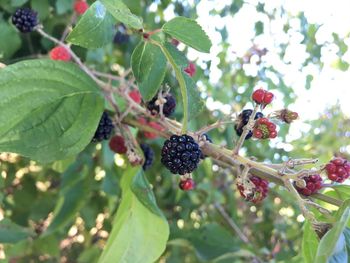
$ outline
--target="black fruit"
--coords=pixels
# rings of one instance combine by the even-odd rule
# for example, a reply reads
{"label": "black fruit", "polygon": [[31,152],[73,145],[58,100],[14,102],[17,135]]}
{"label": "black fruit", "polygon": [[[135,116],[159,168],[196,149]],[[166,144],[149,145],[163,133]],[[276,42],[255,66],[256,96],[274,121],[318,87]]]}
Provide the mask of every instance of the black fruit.
{"label": "black fruit", "polygon": [[190,173],[196,169],[200,160],[200,157],[202,153],[198,145],[191,136],[185,135],[178,136],[173,134],[170,139],[165,141],[162,149],[161,156],[162,156],[161,161],[164,166],[174,174],[178,174],[182,175]]}
{"label": "black fruit", "polygon": [[143,169],[144,171],[148,169],[152,164],[154,160],[154,157],[155,155],[153,150],[149,145],[145,144],[141,144],[140,146],[144,154],[145,160],[143,165]]}
{"label": "black fruit", "polygon": [[[163,105],[163,113],[165,117],[168,117],[174,113],[176,106],[176,101],[173,95],[171,94],[166,94],[165,93],[164,98],[166,101]],[[158,100],[158,95],[152,99],[152,100],[147,103],[147,109],[154,115],[160,114],[159,113],[159,109],[160,111],[159,105],[156,105],[156,101]]]}
{"label": "black fruit", "polygon": [[[248,122],[250,117],[253,112],[253,110],[249,109],[245,110],[243,110],[242,113],[240,113],[238,117],[234,127],[237,135],[240,136],[242,135],[244,127]],[[261,112],[257,112],[255,118],[255,120],[261,118],[265,116],[261,113]],[[251,138],[253,134],[251,130],[247,135],[245,139],[246,140],[250,139]]]}
{"label": "black fruit", "polygon": [[38,24],[38,21],[37,12],[29,8],[18,8],[12,17],[12,22],[20,32],[24,33],[28,33],[33,31],[34,27]]}
{"label": "black fruit", "polygon": [[104,140],[108,140],[110,137],[114,128],[112,120],[107,113],[108,112],[103,112],[102,116],[99,123],[98,127],[92,140],[94,142],[100,142]]}

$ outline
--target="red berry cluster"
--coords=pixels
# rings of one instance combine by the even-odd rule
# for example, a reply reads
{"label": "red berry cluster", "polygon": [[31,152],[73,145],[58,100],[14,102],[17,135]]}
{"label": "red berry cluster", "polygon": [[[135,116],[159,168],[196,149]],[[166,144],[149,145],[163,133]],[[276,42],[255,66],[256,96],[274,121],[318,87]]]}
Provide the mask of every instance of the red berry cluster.
{"label": "red berry cluster", "polygon": [[84,0],[77,0],[74,4],[74,9],[77,14],[81,15],[85,13],[89,7],[89,4]]}
{"label": "red berry cluster", "polygon": [[125,141],[123,137],[119,135],[115,135],[114,138],[113,136],[109,142],[109,146],[112,151],[119,154],[125,154],[127,152],[127,148],[125,144]]}
{"label": "red berry cluster", "polygon": [[184,178],[186,179],[181,179],[180,183],[179,184],[179,188],[184,191],[186,191],[193,190],[195,187],[195,181],[194,183],[193,179],[189,178]]}
{"label": "red berry cluster", "polygon": [[133,100],[134,101],[138,104],[140,104],[142,100],[140,92],[137,90],[133,90],[131,91],[130,91],[128,95],[129,95],[129,98],[130,96]]}
{"label": "red berry cluster", "polygon": [[272,101],[274,97],[273,93],[267,91],[261,88],[253,92],[252,97],[252,99],[258,104],[260,104],[264,107],[272,102]]}
{"label": "red berry cluster", "polygon": [[246,195],[244,187],[242,184],[237,184],[237,187],[241,195],[246,201],[250,201],[254,203],[258,203],[260,202],[267,197],[268,191],[268,181],[267,181],[256,176],[250,176],[250,181],[254,184],[255,188],[253,194],[249,195]]}
{"label": "red berry cluster", "polygon": [[50,51],[49,55],[52,60],[70,61],[71,59],[71,55],[65,47],[61,46],[57,46]]}
{"label": "red berry cluster", "polygon": [[268,120],[267,118],[261,118],[257,120],[253,130],[253,136],[256,138],[261,139],[276,138],[277,136],[276,125]]}
{"label": "red berry cluster", "polygon": [[331,161],[331,162],[327,164],[325,168],[329,179],[332,181],[340,183],[344,182],[346,179],[350,177],[350,162],[345,159],[341,158],[336,158]]}
{"label": "red berry cluster", "polygon": [[[146,125],[154,129],[159,131],[163,131],[165,130],[163,126],[158,123],[153,121],[147,122],[147,120],[146,119],[141,117],[138,120],[141,124]],[[158,134],[146,131],[143,132],[143,133],[146,138],[149,139],[154,139],[158,138]]]}
{"label": "red berry cluster", "polygon": [[322,185],[323,181],[320,175],[318,174],[314,174],[316,175],[306,176],[308,177],[303,177],[303,179],[305,182],[305,187],[301,187],[296,183],[295,182],[295,186],[298,192],[306,196],[309,196],[317,192],[322,188]]}
{"label": "red berry cluster", "polygon": [[196,65],[194,63],[190,62],[188,66],[184,69],[184,73],[185,72],[191,77],[193,77],[195,75],[196,71]]}

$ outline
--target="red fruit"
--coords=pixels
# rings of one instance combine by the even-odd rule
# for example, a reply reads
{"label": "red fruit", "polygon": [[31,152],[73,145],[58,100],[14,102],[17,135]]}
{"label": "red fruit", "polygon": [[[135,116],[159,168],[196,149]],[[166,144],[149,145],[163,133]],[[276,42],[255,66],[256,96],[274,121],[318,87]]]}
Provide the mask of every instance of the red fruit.
{"label": "red fruit", "polygon": [[333,181],[341,183],[345,181],[350,175],[350,163],[345,159],[340,158],[336,158],[332,160],[331,161],[331,162],[326,165],[325,168],[327,174],[329,179]]}
{"label": "red fruit", "polygon": [[82,0],[77,0],[74,4],[74,9],[76,13],[80,15],[84,14],[89,7],[89,5],[86,1]]}
{"label": "red fruit", "polygon": [[242,184],[237,184],[237,187],[241,195],[246,201],[250,201],[254,203],[258,203],[265,199],[268,193],[268,181],[252,175],[249,179],[250,179],[251,183],[253,183],[255,187],[254,192],[248,196],[246,195],[244,187]]}
{"label": "red fruit", "polygon": [[265,124],[265,125],[269,123],[269,120],[266,118],[260,118],[259,120],[258,118],[258,122],[257,120],[258,124]]}
{"label": "red fruit", "polygon": [[196,65],[194,63],[190,62],[188,66],[188,68],[187,66],[184,70],[189,76],[193,77],[195,75],[196,71]]}
{"label": "red fruit", "polygon": [[346,174],[347,173],[345,169],[341,166],[338,166],[336,170],[336,173],[340,176],[342,176]]}
{"label": "red fruit", "polygon": [[193,190],[195,187],[195,183],[191,178],[188,178],[181,180],[179,184],[179,188],[184,191],[186,191]]}
{"label": "red fruit", "polygon": [[330,174],[328,174],[328,178],[332,181],[337,181],[338,177],[338,175],[334,173]]}
{"label": "red fruit", "polygon": [[275,131],[271,131],[269,135],[270,139],[271,137],[272,139],[277,137],[277,132]]}
{"label": "red fruit", "polygon": [[61,46],[57,46],[51,50],[49,54],[51,59],[54,60],[69,61],[71,59],[71,55],[65,47]]}
{"label": "red fruit", "polygon": [[291,112],[290,114],[290,118],[294,120],[298,118],[299,116],[297,112]]}
{"label": "red fruit", "polygon": [[127,151],[127,147],[125,145],[125,141],[123,137],[119,135],[116,135],[112,137],[109,143],[109,146],[112,151],[121,154],[125,154]]}
{"label": "red fruit", "polygon": [[273,123],[271,122],[267,124],[268,130],[271,132],[276,130],[276,125]]}
{"label": "red fruit", "polygon": [[265,90],[261,89],[257,89],[259,90],[254,91],[252,95],[252,99],[258,104],[262,104],[264,102]]}
{"label": "red fruit", "polygon": [[306,196],[312,195],[322,188],[322,179],[320,175],[317,174],[315,175],[308,176],[303,178],[306,184],[306,187],[304,188],[298,187],[295,182],[294,184],[298,192]]}
{"label": "red fruit", "polygon": [[336,165],[338,166],[344,164],[344,160],[340,158],[336,158],[331,161],[331,162]]}
{"label": "red fruit", "polygon": [[140,102],[142,101],[140,92],[137,90],[133,90],[129,92],[129,96],[138,104],[142,103]]}
{"label": "red fruit", "polygon": [[[148,123],[148,127],[149,126],[155,129],[156,130],[163,131],[164,129],[164,127],[158,123],[152,121]],[[144,132],[144,136],[149,139],[153,139],[158,138],[158,134],[150,132]]]}
{"label": "red fruit", "polygon": [[337,167],[336,165],[332,163],[328,163],[325,168],[326,168],[327,173],[332,174],[330,173],[335,173],[337,168]]}
{"label": "red fruit", "polygon": [[270,92],[266,92],[263,100],[264,104],[266,104],[266,105],[271,103],[274,97],[274,94]]}
{"label": "red fruit", "polygon": [[258,129],[254,129],[253,131],[253,135],[254,137],[259,139],[263,137],[263,135],[262,131]]}

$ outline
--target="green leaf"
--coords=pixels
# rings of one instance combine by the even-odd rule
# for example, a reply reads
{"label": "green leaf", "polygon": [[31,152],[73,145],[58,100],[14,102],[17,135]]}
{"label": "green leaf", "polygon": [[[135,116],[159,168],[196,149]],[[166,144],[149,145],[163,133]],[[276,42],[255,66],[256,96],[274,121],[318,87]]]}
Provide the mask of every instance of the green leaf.
{"label": "green leaf", "polygon": [[[88,200],[89,195],[90,191],[89,168],[87,167],[81,168],[83,167],[73,165],[74,169],[70,169],[68,172],[63,175],[63,185],[60,191],[60,196],[57,202],[55,209],[53,213],[53,218],[51,223],[45,233],[45,237],[63,228],[68,224],[73,221],[76,215],[82,208]],[[77,180],[70,179],[76,177],[80,178]]]}
{"label": "green leaf", "polygon": [[35,0],[31,0],[31,8],[38,12],[39,20],[43,20],[49,15],[50,11],[50,5],[49,1]]}
{"label": "green leaf", "polygon": [[314,262],[320,263],[327,262],[330,257],[334,254],[338,253],[342,249],[336,249],[341,246],[338,242],[341,238],[343,232],[350,217],[350,200],[348,200],[343,203],[343,206],[339,209],[342,213],[338,215],[337,221],[333,226],[331,230],[329,230],[321,240],[319,244],[316,257]]}
{"label": "green leaf", "polygon": [[153,263],[159,258],[165,249],[167,240],[169,235],[169,227],[166,219],[162,216],[156,214],[143,204],[131,189],[133,184],[134,192],[140,179],[135,178],[141,173],[137,167],[128,169],[124,174],[121,181],[122,193],[122,201],[118,209],[116,217],[114,221],[113,228],[101,257],[98,263],[113,263],[117,262],[132,263]]}
{"label": "green leaf", "polygon": [[212,44],[206,33],[196,21],[188,18],[182,17],[177,17],[164,24],[162,28],[164,32],[170,35],[174,38],[195,49],[202,52],[209,53],[211,48]]}
{"label": "green leaf", "polygon": [[135,49],[132,55],[131,62],[132,69],[135,77],[137,81],[140,92],[144,100],[147,101],[151,100],[156,94],[162,82],[163,82],[166,70],[166,59],[164,55],[159,47],[148,42],[144,42],[142,41]]}
{"label": "green leaf", "polygon": [[83,15],[76,26],[74,28],[72,32],[68,35],[67,40],[71,43],[87,48],[93,49],[101,47],[111,42],[116,32],[115,26],[116,20],[108,13],[106,8],[100,1],[96,1]]}
{"label": "green leaf", "polygon": [[60,15],[64,14],[73,9],[73,4],[71,0],[56,0],[56,5],[55,3],[56,8],[57,9],[55,9],[58,15]]}
{"label": "green leaf", "polygon": [[4,68],[0,72],[0,151],[14,152],[41,162],[48,162],[63,159],[81,152],[91,140],[98,125],[103,110],[104,102],[96,83],[74,64],[70,63],[48,60],[31,60],[20,62]]}
{"label": "green leaf", "polygon": [[16,243],[29,237],[34,235],[34,233],[28,229],[20,226],[14,223],[8,219],[4,219],[0,221],[0,243]]}
{"label": "green leaf", "polygon": [[120,0],[101,0],[101,1],[106,7],[108,11],[114,18],[123,23],[127,26],[131,27],[135,29],[142,29],[143,27],[141,18],[131,13],[128,7]]}
{"label": "green leaf", "polygon": [[304,225],[303,237],[302,242],[302,252],[303,258],[305,261],[305,263],[313,263],[315,258],[319,242],[317,235],[313,229],[309,221],[306,221]]}
{"label": "green leaf", "polygon": [[15,29],[7,23],[0,21],[0,39],[7,40],[5,41],[0,41],[0,60],[7,59],[11,57],[21,46],[21,39]]}

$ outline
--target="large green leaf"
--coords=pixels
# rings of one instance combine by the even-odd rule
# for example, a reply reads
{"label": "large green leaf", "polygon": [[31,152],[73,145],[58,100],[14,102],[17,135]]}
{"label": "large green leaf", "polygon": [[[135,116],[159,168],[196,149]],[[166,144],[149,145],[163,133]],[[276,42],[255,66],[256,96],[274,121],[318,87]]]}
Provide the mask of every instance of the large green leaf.
{"label": "large green leaf", "polygon": [[159,47],[148,42],[144,42],[142,41],[135,49],[132,55],[131,62],[133,72],[138,84],[139,89],[144,100],[147,101],[151,100],[156,94],[162,82],[163,82],[166,70],[166,59],[164,55]]}
{"label": "large green leaf", "polygon": [[15,29],[7,23],[4,22],[0,20],[0,39],[5,40],[7,41],[0,41],[0,60],[6,59],[11,57],[21,46],[21,39]]}
{"label": "large green leaf", "polygon": [[305,263],[313,263],[315,258],[319,242],[317,235],[309,221],[306,221],[304,225],[303,237],[302,242],[302,253]]}
{"label": "large green leaf", "polygon": [[99,122],[103,109],[104,102],[96,83],[73,63],[62,62],[47,60],[32,60],[30,61],[23,61],[0,70],[0,151],[15,152],[41,162],[48,162],[66,158],[82,151],[91,140]]}
{"label": "large green leaf", "polygon": [[164,24],[162,28],[164,32],[170,35],[176,39],[193,48],[199,51],[209,53],[212,44],[206,33],[196,21],[188,18],[182,17],[177,17]]}
{"label": "large green leaf", "polygon": [[343,237],[343,232],[345,228],[350,217],[350,200],[346,200],[340,210],[340,212],[337,218],[337,222],[333,225],[332,229],[328,231],[324,237],[321,240],[319,244],[315,260],[315,262],[320,263],[326,262],[333,256],[338,253],[343,249],[342,244],[339,244]]}
{"label": "large green leaf", "polygon": [[[122,201],[117,212],[112,231],[110,235],[103,253],[99,261],[101,263],[113,263],[117,262],[130,263],[152,263],[156,261],[165,249],[169,233],[169,228],[165,217],[155,213],[146,206],[139,199],[140,195],[136,196],[134,193],[138,184],[137,182],[141,172],[138,167],[129,169],[124,173],[121,181],[122,193]],[[133,186],[133,192],[131,189]],[[145,198],[149,198],[147,195]]]}
{"label": "large green leaf", "polygon": [[15,243],[22,240],[34,235],[35,234],[28,229],[20,226],[14,223],[8,219],[4,219],[0,221],[0,243]]}
{"label": "large green leaf", "polygon": [[83,47],[92,49],[101,47],[111,42],[113,38],[116,31],[115,25],[116,21],[106,9],[106,8],[100,1],[96,1],[83,15],[71,33],[68,35],[67,40],[69,42]]}
{"label": "large green leaf", "polygon": [[131,13],[128,7],[124,4],[122,0],[101,0],[101,1],[106,7],[108,11],[113,17],[126,25],[131,27],[135,29],[142,29],[142,19],[139,17]]}

